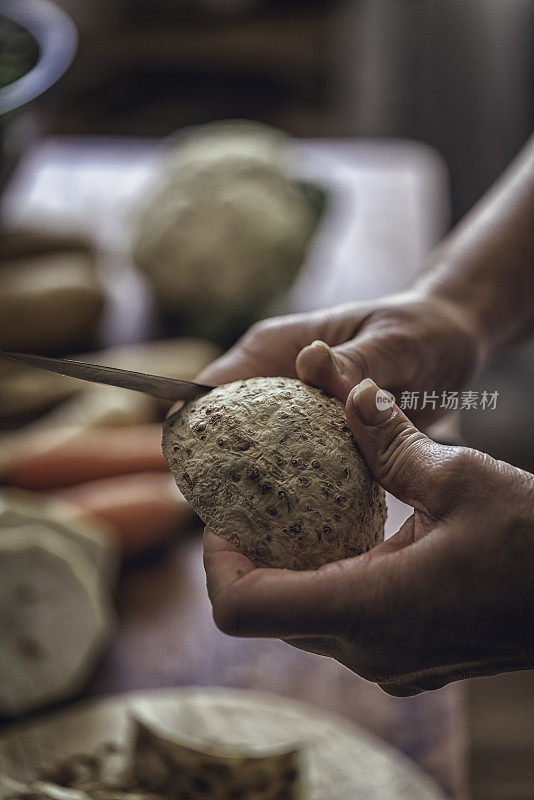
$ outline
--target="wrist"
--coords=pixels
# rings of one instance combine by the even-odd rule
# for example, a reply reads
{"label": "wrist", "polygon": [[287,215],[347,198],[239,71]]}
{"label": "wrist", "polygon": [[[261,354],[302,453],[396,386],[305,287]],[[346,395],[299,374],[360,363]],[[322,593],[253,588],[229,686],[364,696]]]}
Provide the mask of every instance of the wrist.
{"label": "wrist", "polygon": [[477,356],[478,367],[480,368],[487,363],[495,346],[492,329],[487,319],[487,315],[474,288],[459,282],[446,280],[447,271],[445,267],[437,270],[417,284],[414,290],[419,297],[435,309],[436,313],[445,316],[451,326],[461,329],[471,342]]}

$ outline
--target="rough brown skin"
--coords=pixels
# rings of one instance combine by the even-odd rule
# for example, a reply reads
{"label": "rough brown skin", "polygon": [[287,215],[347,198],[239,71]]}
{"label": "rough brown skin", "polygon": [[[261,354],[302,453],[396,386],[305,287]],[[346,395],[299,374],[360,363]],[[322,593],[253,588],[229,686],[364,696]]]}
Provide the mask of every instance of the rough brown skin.
{"label": "rough brown skin", "polygon": [[163,451],[178,486],[202,520],[259,566],[299,569],[315,569],[328,562],[358,555],[382,540],[386,513],[384,492],[371,476],[346,423],[344,409],[339,401],[295,379],[283,378],[253,378],[224,385],[188,404],[165,422],[163,436]]}

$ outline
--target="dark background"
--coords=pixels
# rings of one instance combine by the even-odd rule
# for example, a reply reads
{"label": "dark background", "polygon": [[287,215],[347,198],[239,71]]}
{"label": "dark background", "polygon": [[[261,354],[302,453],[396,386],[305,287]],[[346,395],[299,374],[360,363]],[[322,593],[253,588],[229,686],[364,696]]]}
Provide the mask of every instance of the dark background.
{"label": "dark background", "polygon": [[[406,137],[427,142],[441,153],[449,167],[453,222],[462,216],[499,175],[526,140],[534,125],[534,0],[57,0],[73,17],[80,33],[79,49],[73,65],[52,94],[54,112],[48,121],[48,133],[72,136],[164,136],[184,126],[225,118],[247,117],[275,125],[298,137]],[[512,796],[501,788],[514,786],[514,800],[532,800],[532,721],[534,717],[533,671],[468,682],[465,688],[466,720],[472,800]],[[470,412],[463,415],[462,425],[467,444],[534,471],[533,422],[534,346],[532,342],[510,351],[470,388],[500,392],[496,413]],[[422,732],[416,705],[412,716],[399,722],[417,736]],[[224,640],[227,663],[234,663],[233,645]],[[264,662],[257,675],[273,674],[271,663]],[[124,648],[125,660],[131,659],[127,629]],[[154,626],[149,607],[147,629]],[[326,684],[324,696],[336,693]],[[142,581],[143,605],[148,594]]]}
{"label": "dark background", "polygon": [[[53,133],[76,134],[163,136],[183,126],[224,118],[245,117],[271,123],[299,137],[409,137],[430,143],[443,155],[450,171],[452,222],[457,221],[493,182],[525,142],[534,124],[534,0],[231,0],[59,0],[76,21],[81,36],[77,58],[60,87],[58,113],[52,121]],[[509,352],[472,388],[498,390],[501,396],[495,416],[473,411],[463,415],[463,430],[471,445],[528,469],[534,469],[532,413],[534,347],[529,345]]]}
{"label": "dark background", "polygon": [[465,212],[503,169],[527,137],[534,120],[534,2],[527,0],[284,0],[60,0],[77,23],[80,33],[80,51],[65,83],[62,110],[55,123],[57,132],[162,135],[184,125],[228,117],[249,117],[277,125],[298,136],[405,136],[427,141],[443,153],[451,170],[454,218]]}

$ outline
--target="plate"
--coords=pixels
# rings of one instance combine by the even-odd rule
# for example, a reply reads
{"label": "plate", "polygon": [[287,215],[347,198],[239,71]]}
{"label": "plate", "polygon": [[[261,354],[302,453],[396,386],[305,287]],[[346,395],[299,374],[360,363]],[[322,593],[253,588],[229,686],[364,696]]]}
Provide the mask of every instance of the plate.
{"label": "plate", "polygon": [[404,756],[353,724],[310,705],[275,695],[243,690],[184,688],[122,695],[77,706],[52,714],[38,722],[14,726],[0,740],[0,772],[20,781],[31,781],[39,777],[43,770],[81,753],[91,754],[109,745],[125,756],[127,752],[132,715],[138,716],[157,727],[163,734],[187,737],[207,746],[226,745],[250,752],[299,743],[301,749],[305,800],[440,800],[446,799],[437,786]]}

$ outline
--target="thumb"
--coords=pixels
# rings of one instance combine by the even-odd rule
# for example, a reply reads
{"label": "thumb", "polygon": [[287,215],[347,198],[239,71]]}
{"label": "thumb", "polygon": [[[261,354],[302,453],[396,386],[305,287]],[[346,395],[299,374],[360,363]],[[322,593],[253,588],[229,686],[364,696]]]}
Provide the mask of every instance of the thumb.
{"label": "thumb", "polygon": [[295,363],[295,368],[297,376],[300,380],[313,386],[323,389],[344,402],[350,390],[356,381],[360,380],[363,376],[359,375],[354,379],[342,372],[342,366],[334,351],[325,341],[315,340],[309,345],[300,350]]}
{"label": "thumb", "polygon": [[385,489],[400,500],[425,513],[436,515],[443,513],[443,502],[446,498],[438,483],[442,471],[438,468],[451,459],[450,449],[433,441],[417,429],[394,402],[391,396],[378,387],[371,379],[366,378],[350,391],[346,405],[347,420],[357,444],[372,474]]}
{"label": "thumb", "polygon": [[391,336],[381,337],[369,333],[331,347],[323,341],[317,340],[302,349],[296,358],[296,373],[300,380],[311,385],[321,388],[345,402],[351,388],[366,376],[371,375],[378,381],[390,387],[405,384],[409,377],[410,358],[407,357],[406,348],[399,350]]}

